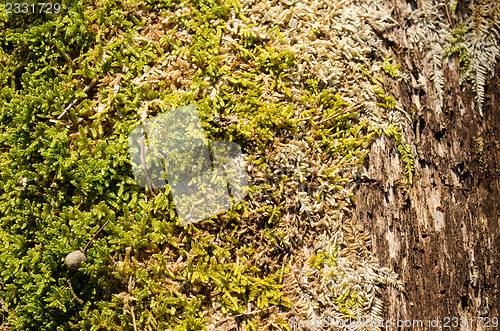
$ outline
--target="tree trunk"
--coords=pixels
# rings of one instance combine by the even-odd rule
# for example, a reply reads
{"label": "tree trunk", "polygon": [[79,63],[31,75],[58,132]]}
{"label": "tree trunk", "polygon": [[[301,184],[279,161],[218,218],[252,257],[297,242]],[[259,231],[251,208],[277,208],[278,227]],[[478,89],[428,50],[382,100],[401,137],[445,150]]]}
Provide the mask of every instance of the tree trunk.
{"label": "tree trunk", "polygon": [[423,325],[418,329],[436,329],[429,321],[439,319],[439,327],[454,326],[461,323],[464,330],[492,329],[493,318],[499,316],[499,255],[500,239],[499,232],[500,210],[500,151],[499,144],[500,124],[500,66],[496,65],[496,75],[487,82],[483,117],[479,114],[471,85],[459,86],[459,60],[453,56],[444,70],[445,80],[443,107],[439,111],[429,68],[424,63],[425,54],[405,52],[404,19],[398,12],[397,3],[393,1],[396,8],[394,15],[401,27],[384,36],[403,72],[410,72],[415,78],[421,73],[425,78],[425,87],[416,89],[405,83],[393,84],[389,90],[408,113],[417,112],[412,121],[405,127],[405,136],[415,158],[415,172],[413,184],[406,189],[397,183],[401,173],[398,153],[393,143],[383,136],[371,146],[368,163],[368,174],[373,181],[359,186],[355,192],[357,220],[371,233],[374,252],[379,258],[381,266],[389,267],[399,274],[407,293],[403,294],[389,287],[384,294],[384,320],[403,321],[423,320]]}

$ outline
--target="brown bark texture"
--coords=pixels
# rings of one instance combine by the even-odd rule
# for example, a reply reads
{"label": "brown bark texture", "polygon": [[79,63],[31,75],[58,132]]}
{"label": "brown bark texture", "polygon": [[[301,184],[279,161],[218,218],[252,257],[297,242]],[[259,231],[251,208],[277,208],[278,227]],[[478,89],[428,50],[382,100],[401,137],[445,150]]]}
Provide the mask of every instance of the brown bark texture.
{"label": "brown bark texture", "polygon": [[408,113],[414,113],[413,119],[405,126],[405,136],[415,158],[415,172],[413,184],[406,188],[398,184],[402,174],[397,150],[392,141],[382,136],[372,145],[367,163],[368,175],[373,180],[356,187],[356,215],[359,222],[371,233],[373,248],[382,266],[391,268],[398,273],[406,289],[404,294],[390,287],[384,293],[384,320],[424,320],[423,329],[436,329],[427,322],[439,318],[439,329],[444,328],[446,321],[452,326],[454,317],[462,318],[462,328],[451,328],[466,330],[492,330],[491,319],[499,316],[499,281],[500,165],[499,135],[500,131],[500,67],[497,63],[494,77],[489,76],[487,81],[483,117],[478,111],[471,85],[459,84],[459,61],[456,56],[450,58],[448,66],[444,68],[445,87],[442,111],[436,111],[437,98],[432,84],[430,70],[425,63],[425,55],[408,51],[404,33],[406,20],[398,11],[398,3],[394,1],[394,17],[398,19],[399,27],[384,35],[387,47],[392,49],[394,58],[401,64],[402,70],[414,77],[423,76],[424,86],[417,88],[406,82],[395,83],[388,89]]}

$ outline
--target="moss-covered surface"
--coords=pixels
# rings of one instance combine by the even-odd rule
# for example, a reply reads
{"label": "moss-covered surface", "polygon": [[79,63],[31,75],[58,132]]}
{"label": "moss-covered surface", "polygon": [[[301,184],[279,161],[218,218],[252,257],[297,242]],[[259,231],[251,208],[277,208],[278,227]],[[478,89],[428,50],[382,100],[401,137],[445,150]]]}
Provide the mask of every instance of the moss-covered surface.
{"label": "moss-covered surface", "polygon": [[[8,329],[25,330],[184,330],[221,329],[225,323],[242,323],[246,329],[288,329],[286,318],[301,307],[292,303],[298,289],[324,279],[304,302],[328,300],[339,318],[381,315],[373,284],[388,282],[397,286],[395,275],[382,268],[376,277],[350,281],[354,269],[379,270],[369,252],[368,236],[349,219],[355,174],[363,164],[371,141],[381,133],[394,138],[403,163],[406,185],[412,182],[413,160],[397,126],[376,122],[373,109],[397,111],[396,101],[384,93],[380,70],[369,67],[367,60],[342,59],[353,63],[356,83],[369,87],[367,96],[357,99],[345,92],[351,78],[339,73],[339,81],[328,82],[318,70],[297,75],[301,63],[308,62],[284,44],[283,27],[256,30],[252,24],[234,25],[247,20],[241,4],[234,1],[82,1],[58,16],[0,17],[0,300],[0,323]],[[208,139],[238,141],[246,156],[251,187],[248,198],[225,213],[195,224],[181,226],[168,188],[153,195],[135,184],[129,159],[127,139],[130,130],[149,117],[189,103],[195,103]],[[86,262],[79,271],[68,270],[63,261],[68,252],[81,249],[107,219],[111,221],[88,249]],[[314,271],[309,276],[293,270],[301,256]],[[386,60],[384,71],[395,79],[397,68]],[[337,239],[320,235],[325,229]],[[321,39],[321,30],[309,36]],[[383,57],[372,59],[382,66]],[[325,292],[316,300],[316,290]]]}

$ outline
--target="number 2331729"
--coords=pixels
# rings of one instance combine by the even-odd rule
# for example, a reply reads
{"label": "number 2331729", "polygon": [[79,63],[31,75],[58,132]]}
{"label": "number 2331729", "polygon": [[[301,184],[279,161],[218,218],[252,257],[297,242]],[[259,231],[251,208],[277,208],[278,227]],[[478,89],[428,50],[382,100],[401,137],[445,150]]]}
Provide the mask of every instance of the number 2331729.
{"label": "number 2331729", "polygon": [[61,9],[61,3],[41,2],[7,2],[5,5],[6,14],[33,14],[40,13],[51,14],[55,14],[59,13]]}

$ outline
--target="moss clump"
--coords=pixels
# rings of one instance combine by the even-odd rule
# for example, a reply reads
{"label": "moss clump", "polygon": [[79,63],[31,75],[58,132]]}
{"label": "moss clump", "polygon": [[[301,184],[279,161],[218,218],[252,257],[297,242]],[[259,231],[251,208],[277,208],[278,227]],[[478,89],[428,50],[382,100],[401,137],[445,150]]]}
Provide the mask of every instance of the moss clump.
{"label": "moss clump", "polygon": [[384,89],[382,88],[375,88],[374,91],[379,101],[376,105],[389,110],[396,110],[397,106],[397,104],[396,100],[392,97],[387,95]]}
{"label": "moss clump", "polygon": [[384,72],[392,78],[395,79],[399,77],[400,75],[401,66],[399,64],[393,65],[392,64],[393,60],[392,56],[388,55],[384,58],[384,59],[382,68]]}
{"label": "moss clump", "polygon": [[395,140],[396,147],[398,151],[403,168],[403,172],[404,176],[403,179],[403,183],[411,185],[413,183],[414,165],[414,159],[411,150],[410,146],[404,142],[401,132],[401,128],[393,125],[389,125],[388,127],[383,129],[383,133],[389,137]]}
{"label": "moss clump", "polygon": [[[306,219],[315,221],[310,200],[322,206],[337,192],[344,194],[354,177],[349,174],[364,162],[374,130],[361,113],[362,105],[348,97],[335,86],[329,87],[312,71],[298,82],[291,78],[301,59],[292,51],[274,43],[286,37],[276,28],[264,31],[274,42],[266,42],[249,26],[231,27],[233,18],[245,19],[237,1],[136,1],[106,0],[95,2],[82,0],[60,17],[37,17],[29,24],[0,16],[0,294],[10,312],[0,311],[0,320],[19,330],[92,329],[132,329],[135,322],[139,329],[201,330],[216,317],[240,315],[246,328],[257,330],[257,315],[245,314],[249,306],[256,310],[274,307],[291,308],[283,289],[283,280],[289,269],[286,258],[293,248],[286,218],[295,212],[299,216],[297,230]],[[127,140],[129,131],[147,118],[189,103],[196,103],[208,139],[238,141],[249,157],[251,176],[269,171],[271,194],[261,194],[259,184],[251,182],[251,197],[222,214],[195,225],[181,226],[168,188],[154,195],[135,185],[129,159]],[[105,221],[111,221],[88,253],[88,261],[76,271],[64,267],[64,254],[80,248]],[[349,290],[335,295],[339,309],[352,309],[363,294]],[[284,176],[277,178],[275,169],[285,159],[295,162]],[[317,269],[323,263],[334,265],[335,259],[324,255],[313,262]],[[382,106],[393,110],[396,103],[380,92]],[[64,288],[70,278],[82,305]],[[352,203],[344,196],[337,210],[345,210]],[[274,323],[287,329],[282,315]],[[400,134],[394,134],[399,148],[404,145]],[[303,205],[290,205],[290,201],[300,201]],[[317,161],[315,168],[304,162]],[[359,317],[362,312],[346,311]]]}

